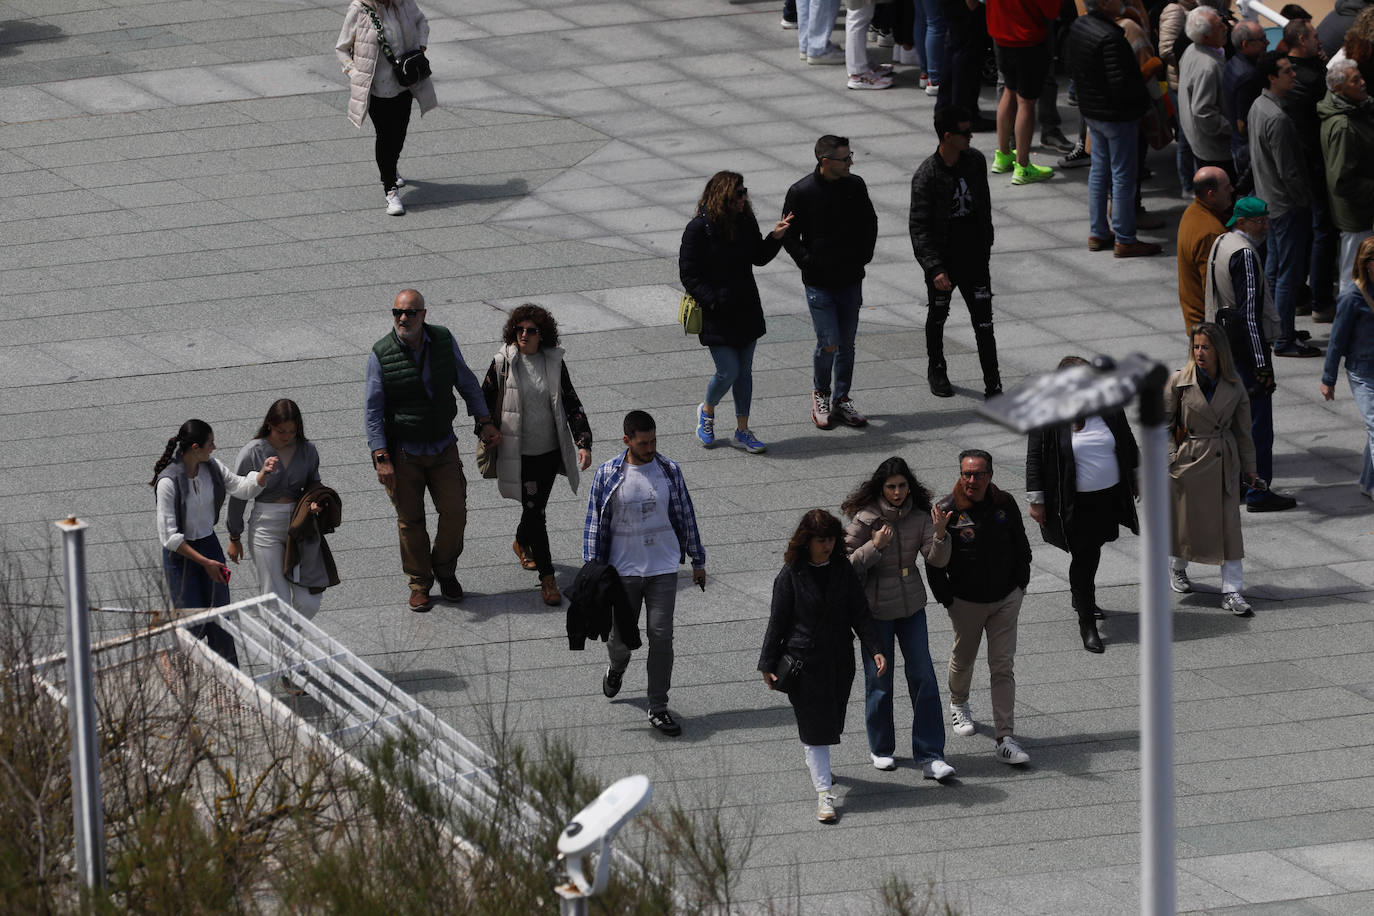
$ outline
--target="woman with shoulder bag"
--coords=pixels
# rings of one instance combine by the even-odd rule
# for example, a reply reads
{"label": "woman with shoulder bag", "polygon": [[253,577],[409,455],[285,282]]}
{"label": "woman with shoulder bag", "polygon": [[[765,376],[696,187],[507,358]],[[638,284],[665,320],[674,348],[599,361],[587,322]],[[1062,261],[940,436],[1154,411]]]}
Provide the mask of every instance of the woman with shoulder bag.
{"label": "woman with shoulder bag", "polygon": [[886,675],[889,666],[876,637],[864,590],[852,565],[833,552],[844,531],[839,520],[823,509],[813,509],[805,514],[787,545],[783,568],[775,579],[770,616],[758,665],[770,690],[778,688],[780,664],[785,657],[798,663],[786,689],[795,715],[807,765],[818,797],[817,816],[821,823],[836,822],[830,760],[830,745],[839,743],[855,671],[853,636],[858,635],[865,654],[871,655],[878,677]]}
{"label": "woman with shoulder bag", "polygon": [[[1139,452],[1124,411],[1118,410],[1075,423],[1030,432],[1026,463],[1029,515],[1039,525],[1045,542],[1070,553],[1069,577],[1072,607],[1077,614],[1084,650],[1095,653],[1105,652],[1096,622],[1105,616],[1096,603],[1095,578],[1104,544],[1116,540],[1121,525],[1138,535],[1139,525],[1134,503]],[[1067,356],[1057,365],[1060,370],[1076,365],[1089,365],[1082,357]]]}
{"label": "woman with shoulder bag", "polygon": [[[845,544],[851,564],[860,573],[882,654],[895,659],[894,646],[899,646],[903,655],[908,689],[913,708],[912,757],[927,779],[946,780],[956,772],[944,759],[944,714],[928,642],[925,590],[917,562],[923,558],[933,566],[942,567],[948,562],[951,546],[945,531],[951,514],[933,507],[929,490],[919,482],[902,458],[894,456],[881,463],[872,475],[849,495],[841,510],[852,518],[845,530]],[[896,742],[893,714],[893,671],[881,675],[867,658],[864,662],[867,736],[874,768],[893,771]]]}
{"label": "woman with shoulder bag", "polygon": [[709,180],[698,203],[698,214],[686,225],[680,246],[679,263],[680,279],[685,291],[701,305],[703,322],[698,341],[708,347],[716,367],[697,413],[697,437],[705,448],[715,445],[714,420],[717,405],[733,387],[737,429],[727,443],[751,453],[762,453],[767,447],[748,429],[752,390],[752,363],[757,340],[767,331],[752,267],[766,265],[777,255],[793,215],[782,217],[766,238],[760,233],[741,174],[721,170]]}
{"label": "woman with shoulder bag", "polygon": [[1253,610],[1242,596],[1244,550],[1239,509],[1242,477],[1252,486],[1257,485],[1256,454],[1252,438],[1249,398],[1235,369],[1225,332],[1213,322],[1201,322],[1192,328],[1189,363],[1170,377],[1165,390],[1165,423],[1172,435],[1169,465],[1172,507],[1171,586],[1176,593],[1193,591],[1186,571],[1189,560],[1221,565],[1223,608],[1240,617],[1253,617]]}
{"label": "woman with shoulder bag", "polygon": [[398,61],[410,52],[426,50],[429,33],[428,21],[413,0],[351,0],[336,46],[336,55],[350,82],[349,119],[361,129],[364,117],[372,120],[376,134],[375,155],[386,200],[386,212],[390,215],[402,215],[406,212],[397,192],[405,183],[397,171],[399,157],[405,142],[413,99],[419,103],[421,115],[438,106],[432,81],[426,76],[407,86],[402,84],[388,56]]}
{"label": "woman with shoulder bag", "polygon": [[498,422],[502,436],[494,459],[500,495],[522,501],[522,513],[512,546],[523,567],[539,572],[542,600],[552,607],[562,603],[549,548],[545,509],[557,474],[565,474],[576,493],[580,471],[590,468],[592,436],[587,418],[569,376],[555,318],[542,307],[528,302],[513,310],[503,329],[504,347],[496,353],[481,386],[491,415]]}

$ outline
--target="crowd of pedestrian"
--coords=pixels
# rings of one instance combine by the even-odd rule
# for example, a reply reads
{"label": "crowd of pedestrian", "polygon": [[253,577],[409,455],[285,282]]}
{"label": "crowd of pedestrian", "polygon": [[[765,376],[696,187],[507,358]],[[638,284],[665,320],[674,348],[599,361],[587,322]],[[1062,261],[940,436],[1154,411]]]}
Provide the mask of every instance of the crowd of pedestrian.
{"label": "crowd of pedestrian", "polygon": [[[1145,147],[1176,139],[1181,191],[1192,200],[1178,226],[1178,293],[1189,350],[1164,392],[1171,447],[1171,587],[1186,594],[1189,562],[1221,565],[1223,609],[1245,618],[1241,513],[1290,510],[1297,501],[1272,490],[1275,358],[1322,356],[1296,318],[1334,321],[1320,391],[1330,401],[1341,362],[1368,430],[1359,489],[1374,499],[1374,113],[1364,80],[1374,61],[1374,5],[1357,14],[1331,54],[1332,17],[1317,28],[1300,8],[1287,7],[1279,52],[1259,25],[1195,0],[1161,4],[1156,19],[1136,0],[1083,0],[1073,9],[1052,0],[846,0],[844,46],[831,42],[839,0],[788,0],[783,15],[807,64],[846,64],[850,89],[890,88],[893,67],[870,60],[867,43],[893,48],[895,64],[920,67],[920,86],[934,98],[934,149],[913,172],[907,229],[925,285],[927,381],[934,397],[955,397],[942,337],[956,288],[970,313],[986,399],[1002,393],[992,309],[992,174],[1011,172],[1013,186],[1046,180],[1055,173],[1029,160],[1038,111],[1044,146],[1065,151],[1064,168],[1089,163],[1089,249],[1125,258],[1159,254],[1136,230],[1155,225],[1139,206]],[[823,823],[836,820],[829,748],[840,741],[861,642],[867,739],[874,768],[895,769],[894,658],[900,647],[912,710],[911,756],[926,778],[944,783],[956,774],[945,758],[945,723],[961,737],[978,731],[969,699],[978,652],[986,636],[995,758],[1016,767],[1031,759],[1014,736],[1017,617],[1031,576],[1031,547],[1016,499],[994,483],[994,455],[975,447],[960,452],[953,487],[938,498],[898,455],[883,461],[842,503],[843,520],[822,507],[805,512],[784,550],[757,667],[767,687],[788,694]],[[481,382],[449,329],[429,321],[423,293],[404,288],[390,304],[390,327],[365,359],[364,429],[377,479],[394,507],[409,610],[429,612],[435,584],[444,601],[459,602],[468,489],[456,425],[461,408],[471,418],[479,472],[522,507],[512,546],[521,567],[537,573],[543,603],[562,605],[545,509],[559,474],[576,490],[592,463],[592,429],[572,381],[554,315],[534,302],[513,308]],[[695,438],[708,449],[722,440],[752,455],[768,450],[750,428],[754,352],[767,327],[754,271],[785,251],[797,266],[814,333],[810,419],[819,430],[868,425],[854,398],[855,354],[865,274],[878,240],[878,217],[846,137],[826,133],[814,145],[815,168],[790,186],[770,232],[761,231],[743,174],[722,170],[709,179],[681,237],[680,281],[702,312],[698,339],[715,366],[695,415]],[[214,433],[205,421],[187,420],[154,466],[156,525],[173,608],[227,605],[230,565],[251,556],[259,585],[310,618],[339,576],[323,538],[341,522],[339,495],[322,484],[319,457],[296,402],[277,399],[232,469],[213,458]],[[637,409],[624,414],[619,452],[592,472],[582,536],[582,563],[567,629],[575,647],[590,634],[607,640],[603,695],[618,696],[645,622],[648,724],[670,738],[684,730],[669,708],[679,567],[690,563],[692,584],[706,591],[706,556],[683,466],[658,451],[656,419]],[[1095,581],[1103,546],[1137,525],[1137,442],[1120,411],[1031,434],[1026,448],[1027,513],[1046,543],[1069,552],[1070,605],[1085,651],[1104,653]],[[389,214],[401,215],[399,162],[412,100],[425,111],[436,103],[428,78],[406,81],[397,56],[425,48],[429,27],[413,0],[352,0],[336,49],[350,83],[349,118],[374,121],[377,163]],[[924,616],[928,594],[947,610],[953,631],[943,709]],[[978,112],[976,61],[990,39],[1002,80],[995,122]],[[1077,145],[1058,131],[1056,62],[1062,54],[1082,124]],[[238,663],[233,638],[214,622],[195,630],[228,662]],[[736,429],[718,438],[715,413],[731,393]],[[972,145],[976,130],[997,130],[993,162]],[[228,555],[213,531],[228,497]],[[430,537],[426,492],[438,518]]]}

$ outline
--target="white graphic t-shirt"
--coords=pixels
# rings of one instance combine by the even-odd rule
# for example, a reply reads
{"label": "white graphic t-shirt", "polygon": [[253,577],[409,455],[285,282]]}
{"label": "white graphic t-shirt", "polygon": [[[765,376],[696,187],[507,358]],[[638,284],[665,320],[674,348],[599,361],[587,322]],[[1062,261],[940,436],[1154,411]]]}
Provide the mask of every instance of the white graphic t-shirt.
{"label": "white graphic t-shirt", "polygon": [[624,479],[611,497],[611,533],[610,562],[622,576],[652,576],[675,572],[679,565],[681,550],[668,513],[670,486],[667,478],[655,460],[643,465],[633,465],[627,459],[623,464]]}

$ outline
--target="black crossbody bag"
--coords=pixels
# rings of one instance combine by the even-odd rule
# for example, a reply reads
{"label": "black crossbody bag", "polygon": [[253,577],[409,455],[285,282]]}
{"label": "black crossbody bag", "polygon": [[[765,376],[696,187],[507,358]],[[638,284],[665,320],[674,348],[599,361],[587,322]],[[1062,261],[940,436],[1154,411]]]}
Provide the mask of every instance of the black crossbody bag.
{"label": "black crossbody bag", "polygon": [[416,50],[405,53],[400,59],[396,58],[386,38],[383,27],[375,10],[364,5],[378,35],[384,55],[392,67],[396,77],[401,86],[408,87],[431,76],[432,72],[430,64],[422,50]]}

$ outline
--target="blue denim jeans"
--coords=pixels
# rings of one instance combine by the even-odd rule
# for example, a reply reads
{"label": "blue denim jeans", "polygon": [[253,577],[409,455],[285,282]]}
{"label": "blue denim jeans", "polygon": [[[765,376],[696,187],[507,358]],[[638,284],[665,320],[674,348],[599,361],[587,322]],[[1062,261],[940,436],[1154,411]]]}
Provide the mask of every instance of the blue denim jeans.
{"label": "blue denim jeans", "polygon": [[1309,207],[1292,208],[1278,217],[1270,216],[1266,243],[1265,276],[1273,294],[1280,325],[1279,334],[1273,345],[1275,352],[1296,344],[1295,311],[1301,298],[1311,244],[1312,216]]}
{"label": "blue denim jeans", "polygon": [[1314,307],[1327,308],[1334,306],[1335,296],[1334,289],[1335,273],[1338,257],[1339,233],[1331,219],[1325,181],[1314,189],[1313,203],[1311,208],[1312,220],[1309,285],[1312,292]]}
{"label": "blue denim jeans", "polygon": [[931,83],[939,85],[944,49],[946,28],[941,8],[941,0],[912,0],[914,8],[913,30],[914,46],[920,53],[923,68]]}
{"label": "blue denim jeans", "polygon": [[[163,567],[168,582],[171,607],[179,609],[202,609],[225,606],[231,602],[227,584],[212,581],[201,566],[188,558],[164,549],[162,553]],[[210,648],[236,667],[238,663],[233,637],[217,623],[209,622],[189,628],[191,635],[206,641]],[[206,558],[224,563],[225,557],[217,537],[212,534],[204,538],[188,540],[187,544]]]}
{"label": "blue denim jeans", "polygon": [[929,651],[926,613],[923,609],[911,616],[894,620],[873,620],[873,625],[888,666],[886,674],[879,678],[872,658],[863,652],[866,695],[866,728],[871,753],[881,756],[893,756],[896,747],[893,715],[894,657],[894,641],[901,649],[909,694],[913,705],[912,758],[919,764],[935,759],[943,759],[945,746],[944,719],[938,684]]}
{"label": "blue denim jeans", "polygon": [[752,365],[756,344],[756,340],[743,347],[718,346],[712,345],[709,349],[717,370],[709,381],[704,402],[713,409],[720,403],[726,393],[732,389],[736,416],[749,417],[752,394]]}
{"label": "blue denim jeans", "polygon": [[[862,284],[857,282],[846,287],[833,289],[805,286],[805,292],[817,340],[813,356],[813,390],[831,393],[836,400],[847,397],[851,387],[855,355],[854,345],[862,300]],[[827,353],[826,346],[835,348]]]}
{"label": "blue denim jeans", "polygon": [[839,10],[839,0],[797,0],[798,41],[800,51],[810,56],[816,56],[826,52]]}
{"label": "blue denim jeans", "polygon": [[1363,455],[1363,461],[1359,484],[1361,491],[1367,496],[1374,498],[1374,378],[1359,375],[1347,369],[1347,377],[1353,397],[1364,419],[1367,435]]}
{"label": "blue denim jeans", "polygon": [[[1091,163],[1088,181],[1089,197],[1090,235],[1099,239],[1109,239],[1114,233],[1116,242],[1127,245],[1136,241],[1136,217],[1135,206],[1138,184],[1138,126],[1136,122],[1115,122],[1086,119],[1091,141]],[[1113,200],[1110,225],[1108,219],[1108,196]]]}

